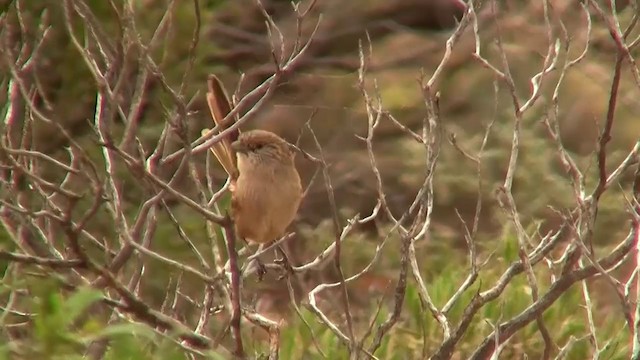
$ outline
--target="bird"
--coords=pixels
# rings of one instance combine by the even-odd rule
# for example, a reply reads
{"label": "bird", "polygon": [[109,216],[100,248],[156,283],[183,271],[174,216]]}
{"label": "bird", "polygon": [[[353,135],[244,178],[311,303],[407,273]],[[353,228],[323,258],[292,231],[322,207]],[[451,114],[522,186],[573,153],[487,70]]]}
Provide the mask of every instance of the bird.
{"label": "bird", "polygon": [[267,243],[283,235],[296,216],[303,194],[300,177],[294,162],[295,153],[293,147],[283,139],[274,133],[263,130],[252,130],[240,134],[237,140],[230,144],[237,156],[237,167],[239,175],[236,181],[231,203],[231,208],[237,234],[246,240],[261,244]]}
{"label": "bird", "polygon": [[[288,227],[294,220],[302,199],[303,191],[300,177],[295,165],[296,148],[278,135],[269,131],[256,129],[244,132],[233,132],[212,146],[211,150],[229,176],[231,183],[231,214],[236,234],[245,241],[260,244],[265,244],[275,240],[284,235]],[[221,81],[214,75],[209,75],[207,101],[213,119],[220,132],[227,129],[233,122],[223,120],[230,112],[231,106]],[[204,129],[203,134],[212,130]]]}

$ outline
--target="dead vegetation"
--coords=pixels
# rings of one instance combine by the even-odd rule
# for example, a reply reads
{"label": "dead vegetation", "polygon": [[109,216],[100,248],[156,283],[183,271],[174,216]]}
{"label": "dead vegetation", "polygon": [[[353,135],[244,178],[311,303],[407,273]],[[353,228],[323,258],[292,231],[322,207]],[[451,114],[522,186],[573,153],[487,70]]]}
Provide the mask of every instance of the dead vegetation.
{"label": "dead vegetation", "polygon": [[[474,358],[636,358],[640,352],[637,315],[638,267],[636,259],[640,192],[638,98],[640,74],[636,61],[639,38],[637,3],[599,1],[471,1],[379,1],[365,6],[359,1],[255,2],[153,1],[95,4],[79,0],[33,2],[16,0],[0,8],[0,98],[4,100],[0,162],[0,241],[3,354],[12,358],[82,355],[93,358],[229,358]],[[261,127],[281,134],[308,153],[297,161],[308,190],[294,231],[277,242],[284,248],[283,259],[273,260],[273,246],[258,250],[235,246],[223,173],[206,153],[221,136],[199,132],[212,124],[204,100],[207,73],[217,72],[234,92],[233,127]],[[250,262],[259,254],[271,270],[268,278],[256,285]]]}

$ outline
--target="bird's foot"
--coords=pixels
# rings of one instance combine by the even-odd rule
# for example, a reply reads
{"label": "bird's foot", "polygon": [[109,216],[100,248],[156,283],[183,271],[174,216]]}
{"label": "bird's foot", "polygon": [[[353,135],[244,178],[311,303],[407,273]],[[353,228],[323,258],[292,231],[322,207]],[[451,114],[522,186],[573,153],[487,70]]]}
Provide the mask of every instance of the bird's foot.
{"label": "bird's foot", "polygon": [[259,259],[255,259],[256,263],[256,271],[258,278],[258,282],[259,282],[263,281],[265,274],[266,276],[267,270],[267,269],[265,265]]}
{"label": "bird's foot", "polygon": [[278,265],[280,267],[281,271],[280,275],[278,276],[278,280],[282,280],[290,275],[294,272],[292,267],[285,253],[280,249],[279,249],[282,256],[283,257],[274,259],[274,264]]}

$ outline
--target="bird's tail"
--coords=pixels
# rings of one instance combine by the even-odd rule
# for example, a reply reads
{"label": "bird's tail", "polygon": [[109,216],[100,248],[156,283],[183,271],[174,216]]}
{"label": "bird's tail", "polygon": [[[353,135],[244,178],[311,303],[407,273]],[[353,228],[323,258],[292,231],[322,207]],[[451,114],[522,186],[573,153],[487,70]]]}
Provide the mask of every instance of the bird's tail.
{"label": "bird's tail", "polygon": [[[207,103],[213,120],[215,125],[214,129],[202,129],[202,136],[212,131],[219,133],[230,127],[236,121],[235,117],[223,121],[231,110],[231,104],[225,88],[219,79],[214,75],[209,75],[208,80],[208,91],[206,95]],[[238,130],[232,132],[211,147],[212,152],[229,175],[233,179],[237,178],[238,173],[235,156],[230,144],[237,139],[240,131]]]}

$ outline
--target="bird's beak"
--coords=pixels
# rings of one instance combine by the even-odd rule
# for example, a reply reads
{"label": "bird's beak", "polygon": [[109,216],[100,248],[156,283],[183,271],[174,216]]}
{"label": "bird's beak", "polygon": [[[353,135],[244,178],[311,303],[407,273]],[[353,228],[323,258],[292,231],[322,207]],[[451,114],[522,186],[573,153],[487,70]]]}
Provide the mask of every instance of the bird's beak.
{"label": "bird's beak", "polygon": [[240,153],[246,153],[248,149],[247,148],[244,144],[239,141],[235,141],[231,143],[231,147],[235,152]]}

